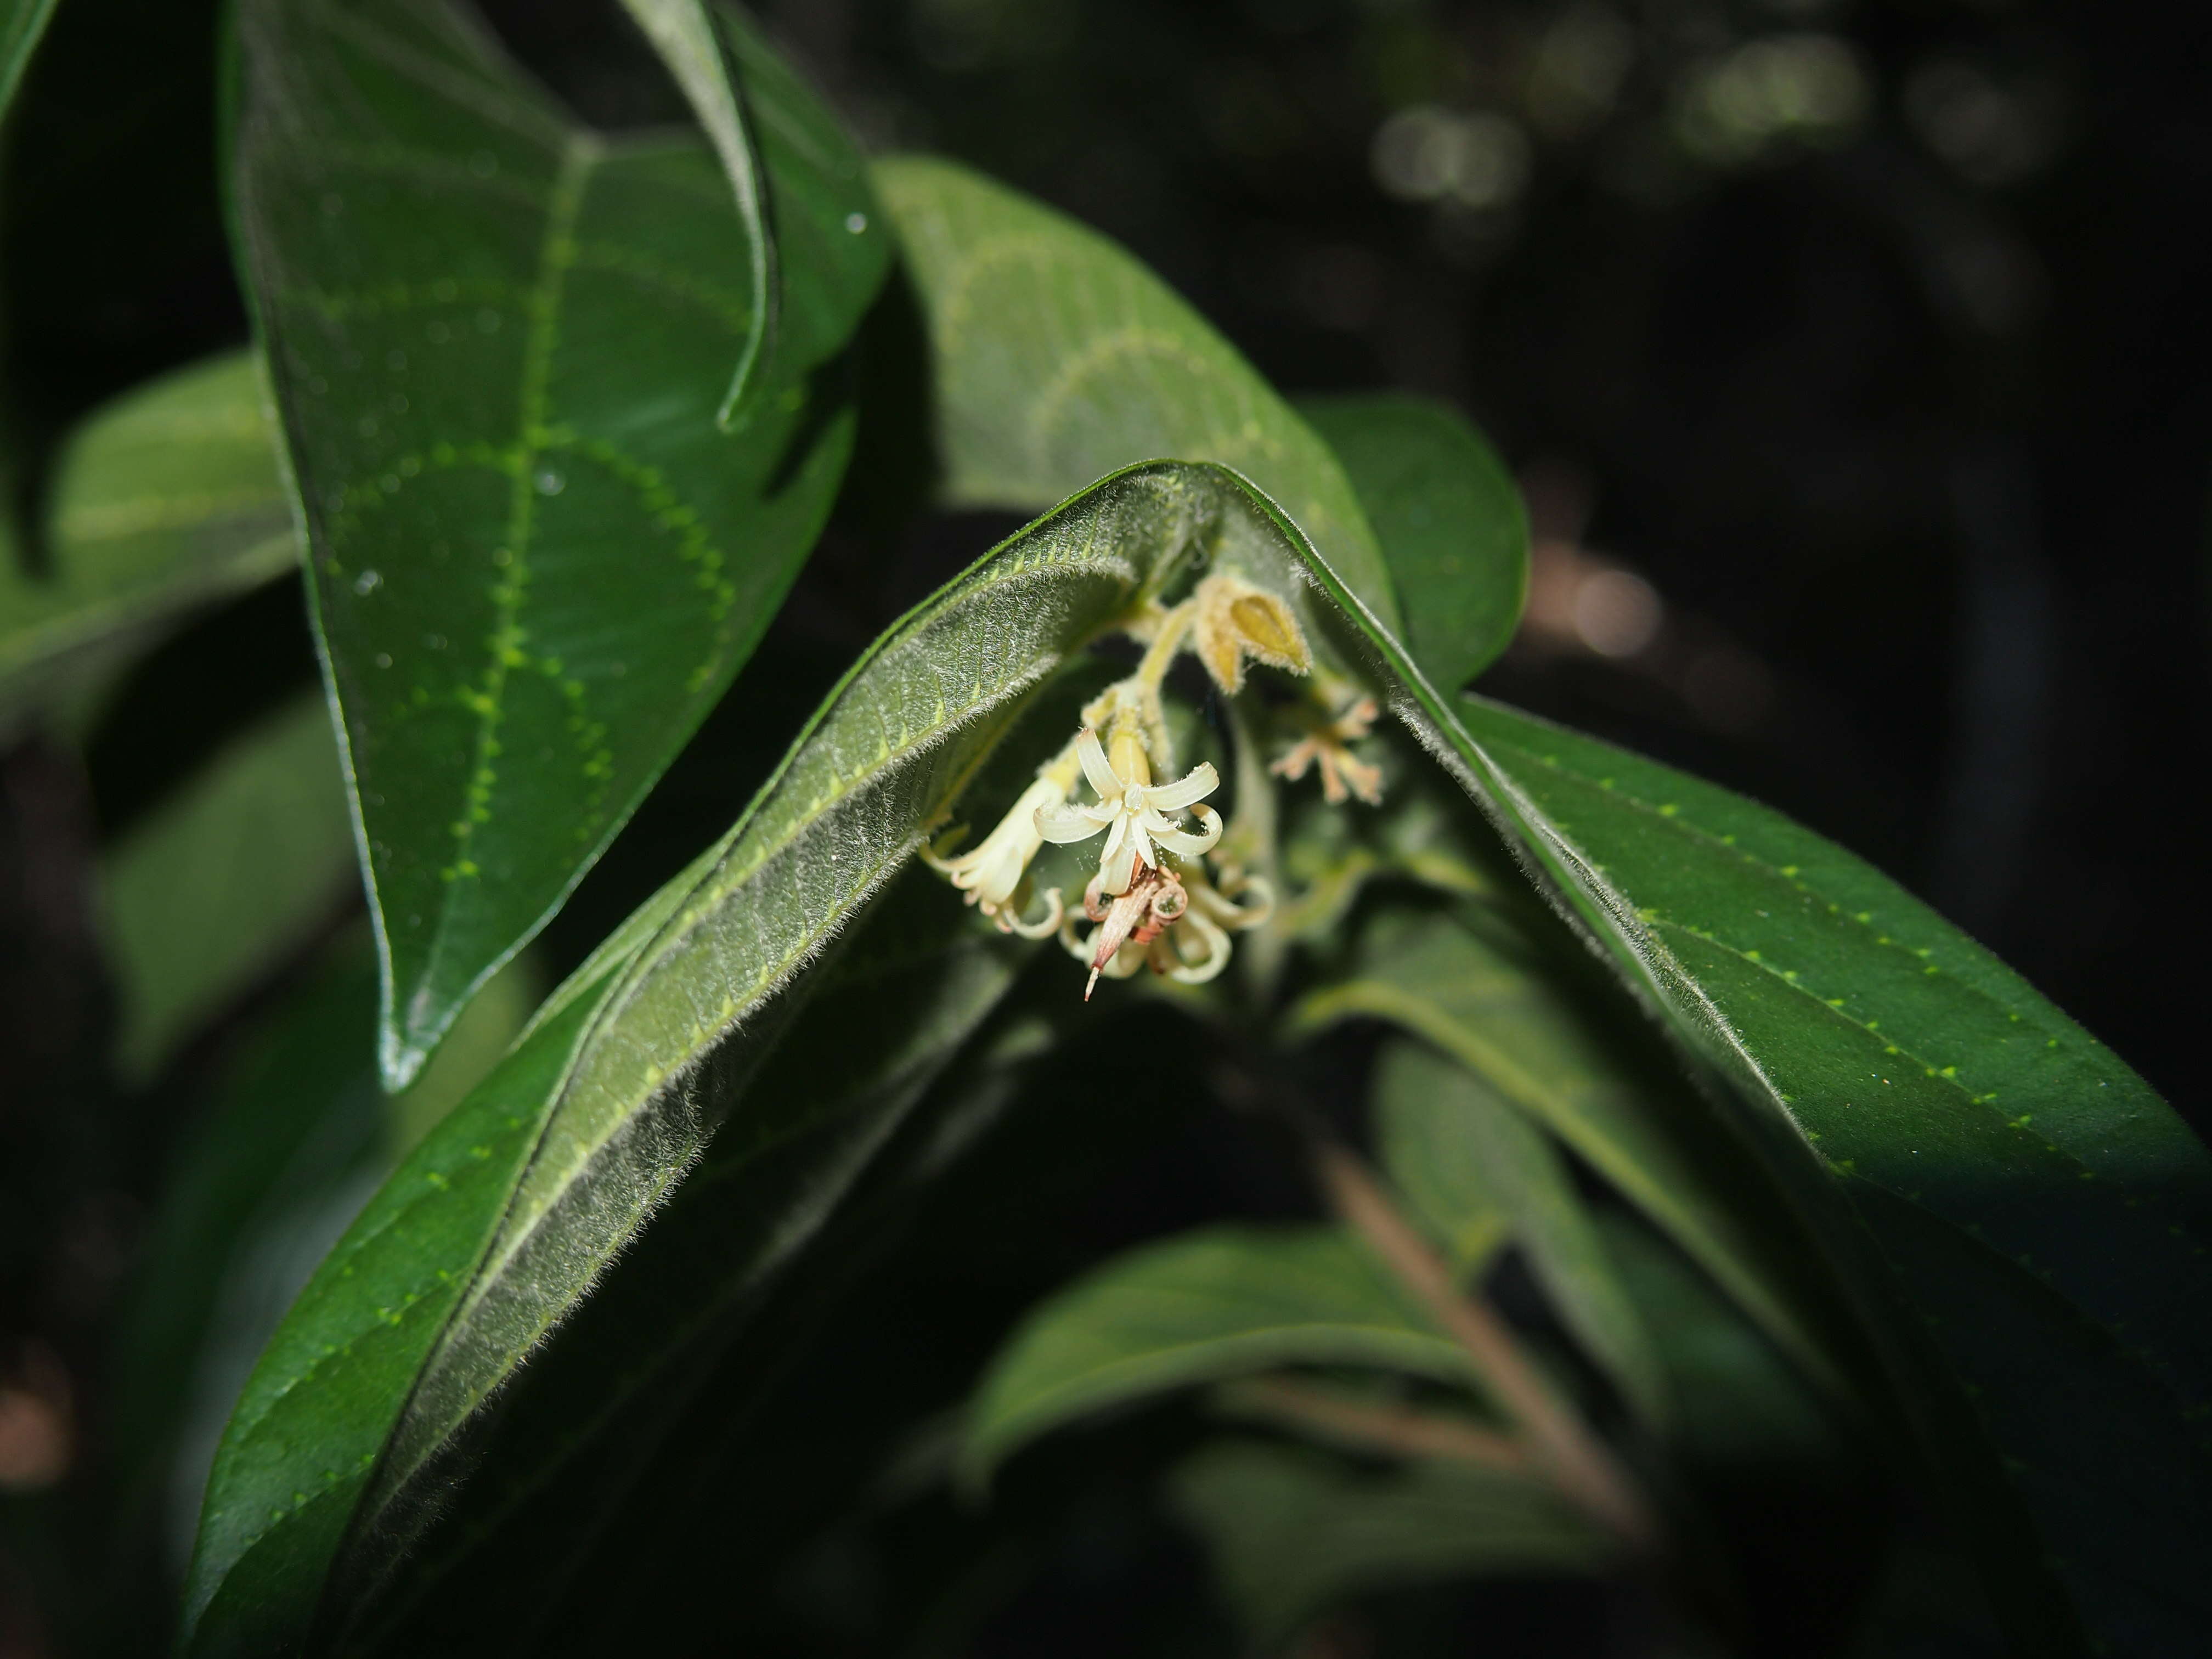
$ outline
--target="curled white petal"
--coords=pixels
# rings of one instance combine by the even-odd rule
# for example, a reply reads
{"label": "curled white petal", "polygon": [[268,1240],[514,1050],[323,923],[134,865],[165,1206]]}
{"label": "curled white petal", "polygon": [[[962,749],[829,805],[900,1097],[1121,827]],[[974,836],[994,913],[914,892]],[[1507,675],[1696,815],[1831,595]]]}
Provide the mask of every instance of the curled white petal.
{"label": "curled white petal", "polygon": [[1047,915],[1036,923],[1024,922],[1009,909],[1000,913],[1000,919],[1012,933],[1026,939],[1039,939],[1060,931],[1066,916],[1061,890],[1056,887],[1048,890],[1042,896],[1048,907]]}
{"label": "curled white petal", "polygon": [[1206,954],[1194,963],[1185,959],[1172,944],[1168,947],[1176,960],[1167,971],[1170,978],[1184,984],[1202,984],[1216,977],[1226,965],[1231,954],[1231,944],[1225,932],[1196,907],[1192,907],[1178,922],[1176,933],[1187,929],[1195,933],[1206,948]]}
{"label": "curled white petal", "polygon": [[1085,775],[1094,790],[1103,799],[1118,799],[1124,792],[1124,782],[1114,770],[1095,730],[1085,726],[1077,738],[1077,753]]}
{"label": "curled white petal", "polygon": [[1179,811],[1212,793],[1218,786],[1218,775],[1210,763],[1201,763],[1184,777],[1172,783],[1146,787],[1143,792],[1145,806],[1164,812]]}
{"label": "curled white petal", "polygon": [[1101,818],[1091,808],[1066,805],[1038,809],[1035,815],[1035,829],[1041,838],[1056,844],[1072,843],[1093,837],[1107,828],[1112,818]]}
{"label": "curled white petal", "polygon": [[1196,833],[1181,830],[1165,824],[1147,826],[1161,844],[1181,854],[1194,856],[1205,853],[1216,844],[1223,832],[1223,822],[1218,813],[1203,805],[1192,808],[1200,827]]}

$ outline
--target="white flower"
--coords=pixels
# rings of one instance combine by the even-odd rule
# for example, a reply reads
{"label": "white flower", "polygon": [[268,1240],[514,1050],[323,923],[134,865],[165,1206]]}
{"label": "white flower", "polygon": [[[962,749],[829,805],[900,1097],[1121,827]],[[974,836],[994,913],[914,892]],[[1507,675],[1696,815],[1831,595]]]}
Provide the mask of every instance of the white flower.
{"label": "white flower", "polygon": [[924,861],[950,878],[985,915],[994,917],[1001,929],[1035,938],[1054,932],[1061,920],[1061,900],[1057,888],[1046,894],[1048,916],[1037,924],[1023,923],[1010,905],[1042,842],[1038,827],[1039,813],[1064,807],[1067,792],[1048,769],[1031,784],[985,840],[969,852],[951,858],[941,858],[926,845],[921,850]]}
{"label": "white flower", "polygon": [[[1035,826],[1042,838],[1060,844],[1078,842],[1105,831],[1107,837],[1099,864],[1098,888],[1107,896],[1127,893],[1139,866],[1151,870],[1159,866],[1156,845],[1190,857],[1205,853],[1218,840],[1223,827],[1218,813],[1195,804],[1218,787],[1216,769],[1204,762],[1175,783],[1152,786],[1141,740],[1133,732],[1116,736],[1115,763],[1111,763],[1094,730],[1086,726],[1077,738],[1081,768],[1100,799],[1087,806],[1054,805],[1037,809]],[[1178,829],[1171,816],[1193,807],[1200,826],[1196,834]]]}

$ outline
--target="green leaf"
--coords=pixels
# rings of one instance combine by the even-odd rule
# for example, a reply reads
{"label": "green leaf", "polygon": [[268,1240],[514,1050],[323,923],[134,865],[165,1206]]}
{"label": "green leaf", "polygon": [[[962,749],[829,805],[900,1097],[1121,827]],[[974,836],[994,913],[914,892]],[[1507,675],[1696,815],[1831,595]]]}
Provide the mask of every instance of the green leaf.
{"label": "green leaf", "polygon": [[[1692,1048],[1732,1083],[1742,1129],[1824,1239],[1870,1328],[1881,1334],[1932,1454],[1981,1507],[1978,1532],[2018,1638],[2041,1650],[2075,1650],[2066,1613],[2033,1579],[2050,1570],[2090,1638],[2133,1651],[2169,1647],[2212,1612],[2212,1595],[2192,1559],[2212,1533],[2212,1468],[2203,1427],[2212,1389],[2212,1158],[2142,1080],[1989,954],[1863,862],[1766,809],[1650,762],[1481,700],[1468,699],[1442,728],[1453,752],[1548,875],[1559,900]],[[2045,1541],[2025,1558],[2015,1540],[2022,1502]]]}
{"label": "green leaf", "polygon": [[1307,1620],[1353,1595],[1449,1578],[1482,1575],[1594,1574],[1605,1569],[1612,1551],[1607,1540],[1541,1487],[1505,1474],[1445,1462],[1425,1462],[1385,1470],[1362,1469],[1309,1448],[1228,1440],[1206,1448],[1179,1466],[1169,1479],[1171,1504],[1206,1545],[1224,1598],[1255,1647],[1270,1648],[1292,1636]]}
{"label": "green leaf", "polygon": [[116,659],[185,611],[282,574],[295,562],[295,535],[250,353],[216,357],[155,380],[94,413],[68,440],[56,471],[46,526],[47,573],[23,570],[14,559],[0,560],[0,713]]}
{"label": "green leaf", "polygon": [[896,222],[928,327],[945,496],[954,503],[1039,509],[1116,469],[1153,458],[1212,461],[1237,469],[1290,512],[1368,608],[1395,626],[1399,609],[1362,504],[1328,447],[1201,317],[1139,262],[1111,240],[1018,193],[946,161],[908,155],[876,163],[876,188]]}
{"label": "green leaf", "polygon": [[1699,1469],[1732,1469],[1752,1480],[1772,1480],[1778,1471],[1863,1452],[1840,1441],[1836,1424],[1778,1349],[1725,1299],[1695,1267],[1630,1214],[1615,1209],[1595,1217],[1605,1251],[1651,1338],[1675,1408],[1670,1440],[1686,1462]]}
{"label": "green leaf", "polygon": [[4,116],[29,59],[54,9],[56,0],[0,0],[0,116]]}
{"label": "green leaf", "polygon": [[157,1510],[173,1566],[184,1560],[223,1420],[286,1306],[392,1164],[394,1152],[443,1115],[489,1068],[526,1018],[526,957],[511,965],[463,1015],[451,1040],[406,1092],[387,1098],[379,1088],[374,1058],[378,969],[365,927],[349,934],[250,1035],[217,1081],[205,1117],[163,1182],[161,1205],[149,1224],[138,1273],[118,1322],[110,1419],[114,1461],[128,1501]]}
{"label": "green leaf", "polygon": [[341,9],[295,0],[244,0],[236,167],[240,244],[308,530],[318,633],[343,726],[386,975],[381,1060],[388,1086],[409,1078],[472,991],[557,908],[753,648],[823,523],[849,455],[854,422],[838,359],[884,274],[888,240],[848,227],[872,204],[859,161],[818,110],[773,106],[796,82],[758,82],[760,146],[792,300],[750,424],[733,440],[715,426],[730,366],[759,320],[747,291],[757,252],[710,150],[690,140],[609,141],[579,127],[440,0],[387,0]]}
{"label": "green leaf", "polygon": [[1667,1382],[1644,1320],[1616,1275],[1588,1208],[1553,1146],[1480,1077],[1420,1045],[1401,1040],[1389,1045],[1378,1060],[1375,1091],[1377,1135],[1382,1165],[1419,1214],[1455,1245],[1455,1266],[1467,1260],[1465,1242],[1510,1230],[1565,1325],[1647,1423],[1663,1426],[1674,1413]]}
{"label": "green leaf", "polygon": [[121,1006],[116,1060],[126,1079],[143,1082],[205,1020],[220,1012],[337,919],[354,883],[355,848],[327,708],[319,694],[296,699],[222,748],[178,795],[136,826],[102,859],[105,933]]}
{"label": "green leaf", "polygon": [[[194,1652],[258,1652],[301,1639],[321,1599],[337,1619],[356,1613],[417,1525],[465,1427],[633,1241],[711,1141],[710,1165],[750,1146],[764,1155],[805,1125],[815,1097],[799,1086],[773,1095],[754,1085],[821,973],[810,973],[966,787],[988,752],[1063,662],[1179,572],[1216,507],[1210,471],[1154,466],[1111,479],[1005,544],[890,632],[846,677],[732,831],[556,995],[498,1072],[422,1144],[366,1210],[286,1319],[234,1414],[211,1483],[186,1608]],[[818,1188],[844,1142],[833,1136],[822,1152],[738,1212],[771,1257],[821,1220]],[[1065,741],[1063,720],[1034,740],[1044,753]],[[933,890],[946,915],[962,915],[948,890]]]}
{"label": "green leaf", "polygon": [[1481,434],[1456,410],[1406,394],[1385,393],[1300,398],[1297,410],[1329,444],[1352,483],[1384,555],[1403,614],[1406,647],[1433,685],[1449,690],[1463,686],[1504,650],[1518,624],[1528,582],[1529,534],[1526,512],[1512,476]]}
{"label": "green leaf", "polygon": [[[502,1391],[498,1407],[387,1512],[414,1537],[403,1563],[378,1588],[349,1647],[399,1655],[422,1651],[457,1626],[503,1628],[525,1650],[550,1638],[545,1619],[574,1588],[569,1574],[620,1516],[615,1502],[659,1463],[694,1455],[674,1434],[721,1357],[716,1397],[735,1413],[739,1389],[775,1376],[808,1332],[762,1320],[770,1296],[803,1264],[817,1271],[801,1287],[834,1286],[844,1257],[871,1242],[884,1190],[915,1176],[915,1135],[900,1136],[928,1086],[1011,987],[1030,949],[979,928],[936,878],[915,870],[876,908],[816,988],[744,1094],[744,1104],[640,1237]],[[350,1579],[380,1565],[356,1546],[339,1572]],[[447,1464],[459,1461],[468,1483],[455,1494]]]}
{"label": "green leaf", "polygon": [[1765,1261],[1764,1241],[1738,1220],[1735,1189],[1723,1182],[1701,1145],[1652,1109],[1658,1096],[1612,1054],[1601,1025],[1559,991],[1554,974],[1496,915],[1482,919],[1491,938],[1449,915],[1384,915],[1365,932],[1347,977],[1309,994],[1292,1012],[1292,1030],[1312,1030],[1352,1016],[1385,1019],[1427,1040],[1465,1067],[1499,1098],[1560,1139],[1676,1241],[1813,1375],[1833,1383],[1831,1365]]}
{"label": "green leaf", "polygon": [[[652,43],[683,89],[712,145],[730,185],[749,248],[748,327],[729,389],[716,417],[726,431],[738,424],[738,415],[775,349],[781,305],[775,240],[765,207],[767,187],[763,166],[745,120],[729,50],[707,6],[696,0],[623,0],[625,8]],[[732,33],[744,26],[735,10],[730,13]]]}
{"label": "green leaf", "polygon": [[1270,1229],[1227,1225],[1174,1238],[1122,1255],[1058,1292],[1030,1313],[994,1358],[974,1395],[959,1463],[963,1480],[978,1484],[1022,1444],[1080,1418],[1171,1391],[1287,1364],[1367,1365],[1466,1384],[1472,1376],[1465,1352],[1437,1328],[1354,1237],[1339,1227],[1318,1225]]}
{"label": "green leaf", "polygon": [[[2212,1391],[2212,1159],[2169,1108],[2123,1064],[1990,955],[1863,862],[1776,814],[1713,786],[1477,697],[1447,704],[1392,638],[1369,620],[1369,668],[1408,724],[1529,859],[1547,896],[1598,947],[1681,1044],[1723,1080],[1723,1103],[1839,1280],[1849,1311],[1879,1346],[1924,1455],[1951,1484],[2008,1626],[2030,1652],[2078,1652],[2090,1641],[2147,1652],[2170,1649],[2212,1611],[2194,1541],[2212,1535],[2212,1466],[2201,1426]],[[1672,1177],[1622,1187],[1743,1302],[1723,1263],[1652,1205],[1682,1190]],[[1618,1184],[1626,1170],[1607,1168],[1563,1119],[1557,1130]],[[1352,611],[1351,593],[1323,574],[1321,585]]]}

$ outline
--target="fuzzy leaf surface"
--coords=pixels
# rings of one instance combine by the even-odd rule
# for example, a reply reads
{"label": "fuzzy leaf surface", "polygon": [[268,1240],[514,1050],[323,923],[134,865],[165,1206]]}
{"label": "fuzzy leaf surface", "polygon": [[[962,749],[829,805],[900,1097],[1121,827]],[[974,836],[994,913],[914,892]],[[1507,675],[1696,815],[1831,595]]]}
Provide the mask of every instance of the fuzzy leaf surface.
{"label": "fuzzy leaf surface", "polygon": [[793,298],[756,417],[735,437],[716,427],[731,367],[757,321],[747,286],[756,250],[711,150],[692,139],[609,141],[576,125],[441,0],[389,0],[345,7],[306,0],[247,0],[239,9],[242,84],[234,161],[242,261],[266,350],[307,528],[319,639],[339,708],[387,978],[380,1057],[388,1086],[409,1078],[470,994],[557,908],[755,646],[824,520],[849,455],[854,419],[837,362],[885,268],[887,239],[847,225],[870,201],[857,156],[787,141],[825,126],[811,109],[761,124],[762,151]]}
{"label": "fuzzy leaf surface", "polygon": [[1360,1468],[1307,1448],[1232,1439],[1208,1447],[1186,1461],[1169,1478],[1170,1503],[1206,1547],[1223,1597],[1255,1646],[1272,1647],[1294,1636],[1304,1621],[1354,1594],[1478,1574],[1540,1575],[1596,1573],[1607,1565],[1609,1543],[1541,1487],[1507,1474],[1444,1462],[1424,1462],[1383,1470]]}
{"label": "fuzzy leaf surface", "polygon": [[1465,1353],[1434,1326],[1354,1236],[1336,1226],[1291,1228],[1221,1227],[1176,1237],[1123,1255],[1053,1296],[1029,1316],[994,1360],[974,1396],[961,1458],[965,1478],[979,1482],[1022,1444],[1078,1419],[1181,1389],[1286,1365],[1360,1365],[1466,1383],[1472,1375]]}
{"label": "fuzzy leaf surface", "polygon": [[1297,410],[1330,446],[1355,487],[1387,562],[1400,604],[1407,648],[1433,685],[1462,687],[1503,653],[1519,623],[1528,583],[1529,533],[1526,510],[1511,475],[1482,434],[1458,411],[1443,404],[1402,393],[1301,398]]}
{"label": "fuzzy leaf surface", "polygon": [[250,353],[236,352],[173,372],[98,410],[70,436],[58,461],[46,527],[49,572],[33,574],[11,559],[0,562],[0,714],[64,676],[111,661],[181,612],[283,574],[296,560],[294,530]]}
{"label": "fuzzy leaf surface", "polygon": [[200,1023],[220,1012],[337,917],[355,880],[354,842],[327,708],[319,693],[300,697],[225,744],[182,789],[107,851],[102,860],[103,923],[121,1006],[116,1062],[127,1079],[143,1082]]}
{"label": "fuzzy leaf surface", "polygon": [[1584,1201],[1551,1142],[1475,1073],[1422,1045],[1401,1039],[1387,1047],[1378,1060],[1374,1089],[1376,1129],[1382,1165],[1422,1217],[1449,1237],[1496,1225],[1492,1218],[1504,1211],[1534,1273],[1567,1327],[1648,1425],[1664,1425],[1673,1411],[1664,1370],[1636,1305],[1622,1285]]}
{"label": "fuzzy leaf surface", "polygon": [[[1206,470],[1152,466],[1107,482],[1003,545],[886,635],[847,676],[734,829],[555,994],[507,1061],[392,1176],[295,1305],[241,1399],[216,1465],[187,1604],[191,1649],[203,1654],[285,1650],[349,1628],[434,1516],[422,1500],[451,1501],[441,1483],[484,1402],[576,1308],[704,1154],[707,1170],[750,1146],[765,1158],[801,1127],[820,1093],[756,1086],[823,974],[811,971],[966,787],[993,747],[1064,661],[1180,569],[1219,517],[1217,477]],[[757,1228],[763,1250],[782,1248],[820,1220],[823,1172],[851,1149],[828,1128],[820,1151],[737,1206],[670,1209]],[[742,1280],[748,1255],[720,1269]]]}
{"label": "fuzzy leaf surface", "polygon": [[929,333],[945,495],[957,504],[1041,508],[1118,468],[1156,458],[1213,462],[1235,468],[1281,504],[1375,614],[1395,624],[1398,603],[1359,499],[1328,446],[1200,314],[1125,249],[1075,221],[958,165],[935,158],[902,155],[875,163],[876,188],[896,223]]}

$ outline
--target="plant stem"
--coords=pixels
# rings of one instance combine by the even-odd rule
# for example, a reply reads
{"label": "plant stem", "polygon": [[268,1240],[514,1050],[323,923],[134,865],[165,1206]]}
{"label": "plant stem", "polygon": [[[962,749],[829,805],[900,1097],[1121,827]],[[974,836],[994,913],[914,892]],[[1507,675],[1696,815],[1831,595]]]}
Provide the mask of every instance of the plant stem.
{"label": "plant stem", "polygon": [[1311,1151],[1319,1182],[1338,1215],[1364,1236],[1385,1262],[1469,1356],[1500,1407],[1526,1435],[1537,1465],[1566,1498],[1640,1555],[1654,1550],[1658,1537],[1652,1513],[1632,1478],[1575,1413],[1560,1402],[1521,1348],[1505,1322],[1485,1303],[1460,1294],[1444,1264],[1408,1223],[1360,1159],[1342,1145],[1318,1132],[1311,1138]]}
{"label": "plant stem", "polygon": [[1447,1458],[1504,1472],[1526,1474],[1530,1461],[1522,1441],[1446,1416],[1401,1406],[1373,1405],[1350,1399],[1287,1376],[1259,1376],[1225,1385],[1221,1397],[1229,1409],[1318,1431],[1358,1445],[1408,1456]]}

